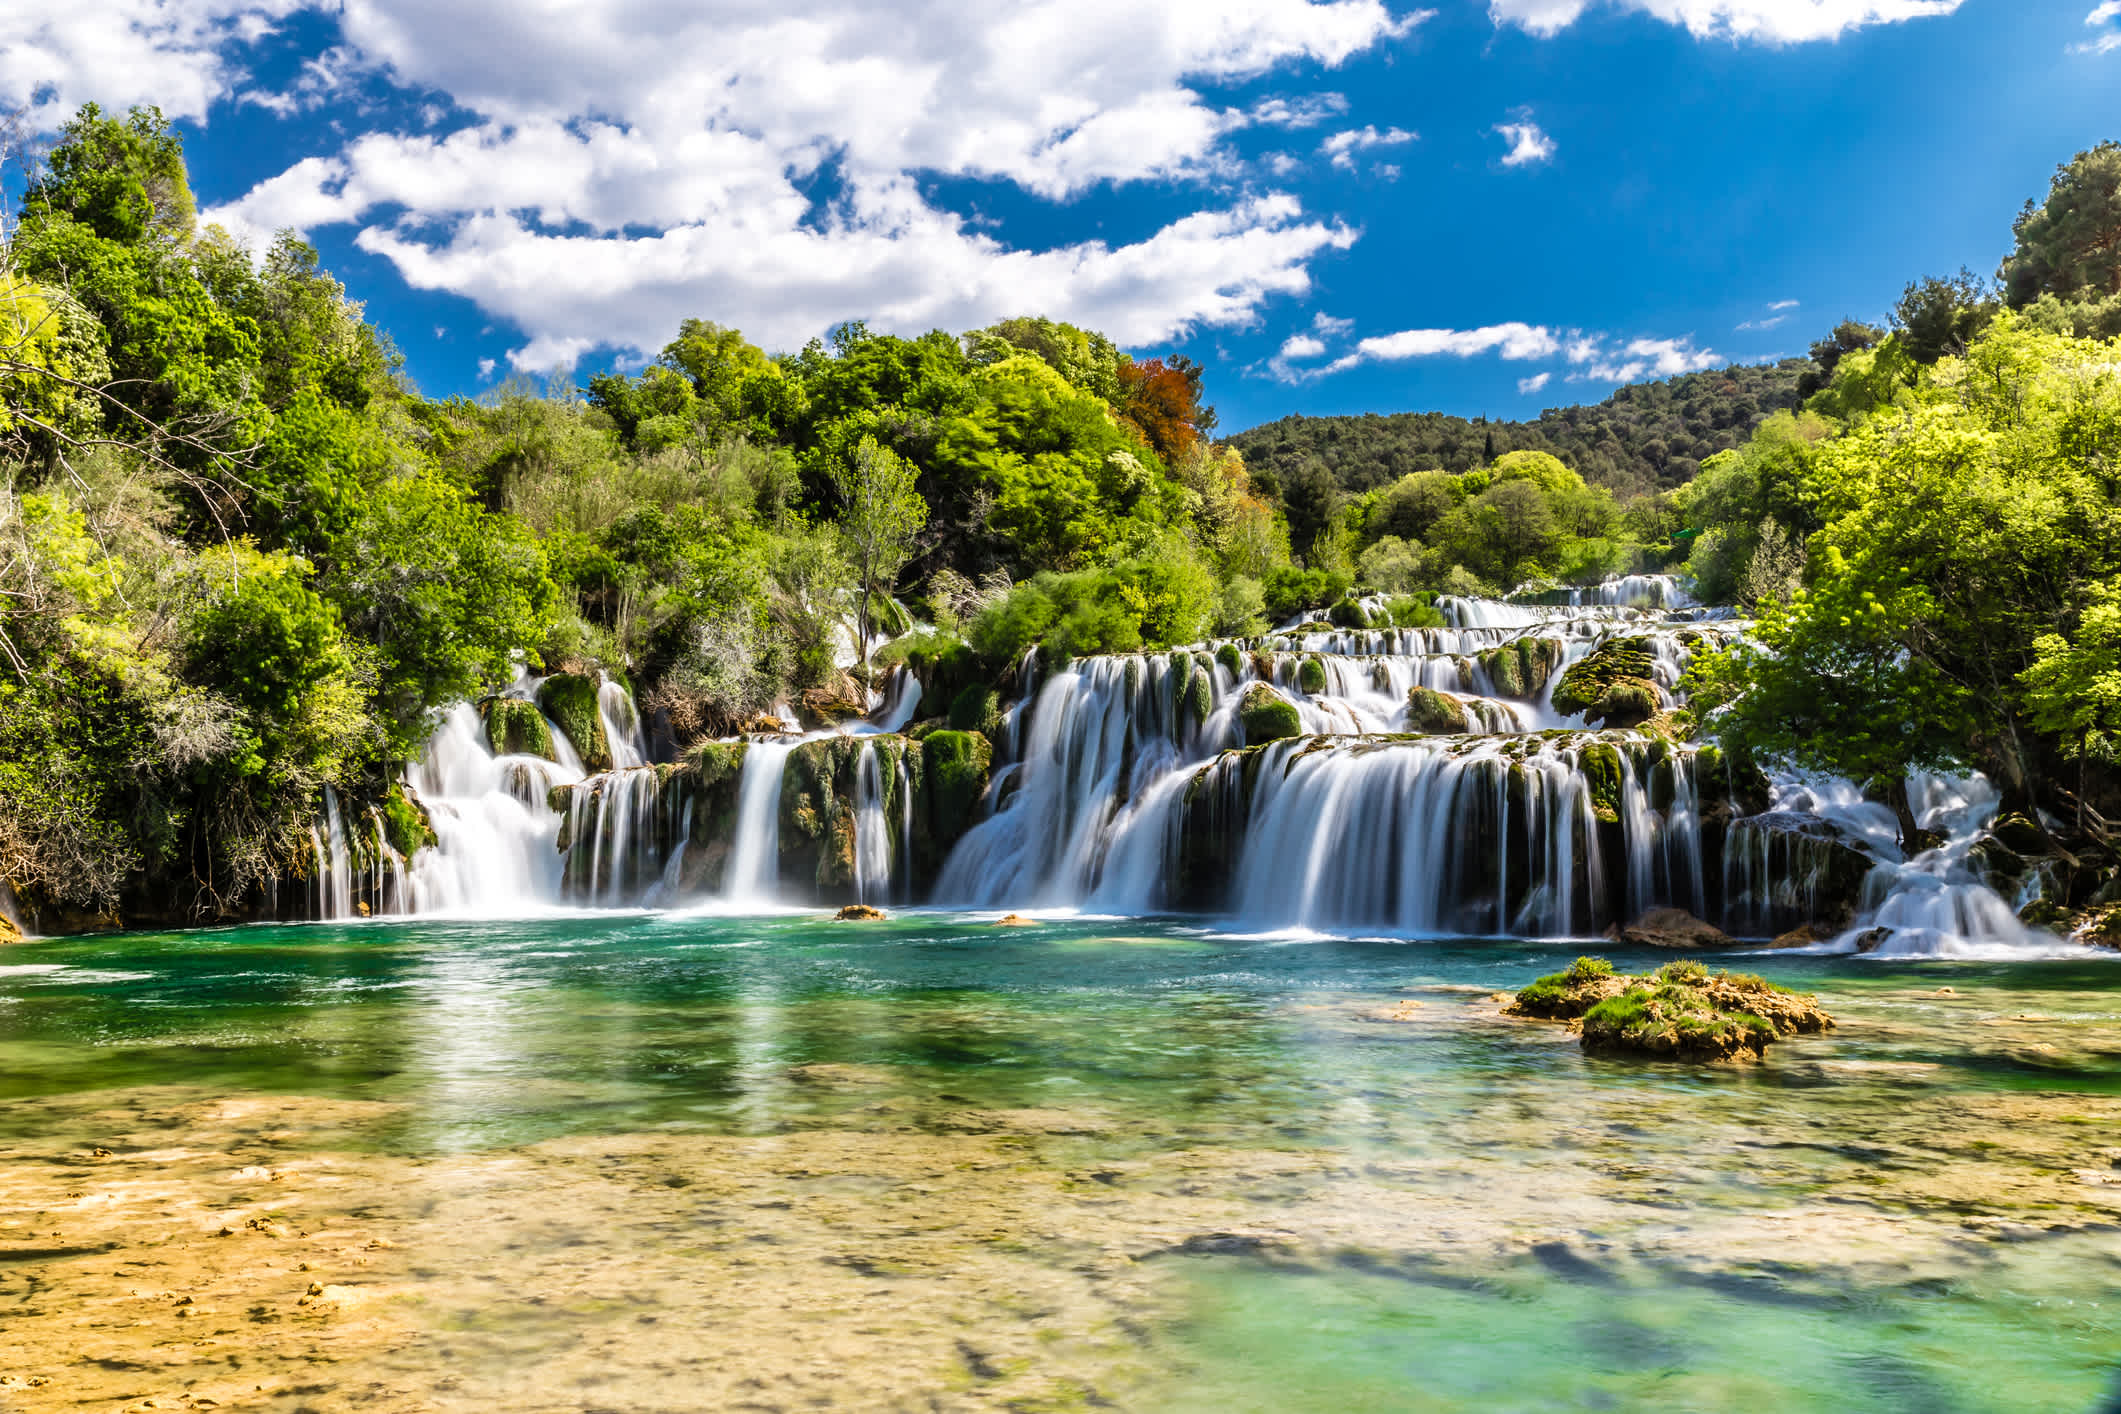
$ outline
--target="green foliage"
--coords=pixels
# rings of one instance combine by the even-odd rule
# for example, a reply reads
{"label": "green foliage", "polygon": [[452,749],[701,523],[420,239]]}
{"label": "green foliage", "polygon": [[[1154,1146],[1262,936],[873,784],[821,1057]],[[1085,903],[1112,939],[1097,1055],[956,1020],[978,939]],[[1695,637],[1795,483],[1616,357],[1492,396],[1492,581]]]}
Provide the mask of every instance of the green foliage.
{"label": "green foliage", "polygon": [[2044,203],[2028,202],[2015,224],[2016,248],[2003,263],[1999,277],[2005,301],[2014,309],[2026,309],[2045,297],[2072,311],[2070,332],[2106,337],[2121,335],[2121,328],[2103,327],[2121,296],[2121,142],[2109,140],[2078,154],[2056,170]]}
{"label": "green foliage", "polygon": [[[1699,661],[1692,677],[1700,709],[1730,708],[1714,720],[1719,734],[1753,749],[1890,787],[1913,768],[1981,763],[2013,791],[2036,784],[2031,733],[2098,727],[2103,609],[2121,569],[2111,468],[2121,456],[2121,378],[2113,374],[2115,348],[2046,335],[2005,314],[1974,342],[1963,360],[1946,360],[1896,402],[1822,447],[1804,475],[1803,496],[1822,529],[1813,536],[1805,588],[1785,605],[1763,604],[1753,643]],[[1903,834],[1913,828],[1901,798]]]}
{"label": "green foliage", "polygon": [[[1284,495],[1291,474],[1315,457],[1336,489],[1355,495],[1420,472],[1468,472],[1503,451],[1528,450],[1550,453],[1594,483],[1625,496],[1683,484],[1705,458],[1740,443],[1766,413],[1795,406],[1808,359],[1790,359],[1774,365],[1738,366],[1621,388],[1599,405],[1549,410],[1532,422],[1473,421],[1435,413],[1318,417],[1292,416],[1235,435],[1229,440],[1243,455],[1256,483]],[[1426,540],[1424,528],[1396,523],[1375,527],[1372,534]]]}
{"label": "green foliage", "polygon": [[1315,656],[1307,656],[1300,661],[1298,672],[1298,685],[1306,695],[1317,695],[1326,691],[1328,684],[1327,674],[1323,662]]}
{"label": "green foliage", "polygon": [[952,699],[948,714],[949,727],[956,732],[978,732],[991,739],[1000,728],[1001,704],[999,694],[992,686],[984,683],[974,683],[966,686]]}
{"label": "green foliage", "polygon": [[989,661],[1012,664],[1033,641],[1041,641],[1057,661],[1094,653],[1123,653],[1196,641],[1204,636],[1215,609],[1215,587],[1210,573],[1194,559],[1178,557],[1124,561],[1109,568],[1069,574],[1043,573],[1013,588],[1005,599],[981,612],[971,625],[970,641]]}
{"label": "green foliage", "polygon": [[25,222],[59,214],[77,222],[104,240],[133,245],[149,240],[182,241],[190,236],[196,208],[182,157],[182,140],[155,107],[134,107],[123,122],[106,116],[91,102],[65,125],[44,169],[26,188],[22,205]]}
{"label": "green foliage", "polygon": [[437,838],[426,808],[411,797],[400,783],[392,782],[381,795],[377,805],[386,841],[400,856],[410,859],[419,849],[434,846]]}
{"label": "green foliage", "polygon": [[1307,610],[1318,609],[1338,600],[1352,587],[1353,577],[1345,572],[1283,566],[1268,574],[1263,586],[1264,605],[1268,616],[1278,623]]}
{"label": "green foliage", "polygon": [[930,733],[921,743],[929,785],[930,830],[938,844],[945,846],[954,841],[972,824],[979,800],[986,788],[993,754],[987,736],[974,732],[949,730]]}
{"label": "green foliage", "polygon": [[543,550],[519,520],[482,511],[461,490],[430,473],[390,479],[368,493],[349,528],[333,542],[327,590],[345,615],[377,649],[377,695],[387,717],[393,751],[410,757],[431,729],[434,710],[474,695],[482,684],[507,678],[511,653],[534,648],[542,641],[553,617],[553,593]]}

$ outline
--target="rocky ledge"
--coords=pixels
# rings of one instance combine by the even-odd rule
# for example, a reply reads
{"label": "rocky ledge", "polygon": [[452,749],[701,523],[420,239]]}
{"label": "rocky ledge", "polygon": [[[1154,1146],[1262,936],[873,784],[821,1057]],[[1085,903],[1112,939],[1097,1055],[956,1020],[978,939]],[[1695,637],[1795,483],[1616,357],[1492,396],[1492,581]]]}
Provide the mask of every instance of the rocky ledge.
{"label": "rocky ledge", "polygon": [[1820,1033],[1835,1024],[1811,996],[1780,988],[1757,976],[1709,971],[1698,962],[1681,959],[1645,976],[1619,975],[1604,958],[1580,957],[1569,970],[1539,978],[1502,1009],[1508,1015],[1566,1022],[1581,1033],[1583,1048],[1594,1053],[1640,1055],[1700,1062],[1759,1060],[1769,1044],[1788,1036]]}

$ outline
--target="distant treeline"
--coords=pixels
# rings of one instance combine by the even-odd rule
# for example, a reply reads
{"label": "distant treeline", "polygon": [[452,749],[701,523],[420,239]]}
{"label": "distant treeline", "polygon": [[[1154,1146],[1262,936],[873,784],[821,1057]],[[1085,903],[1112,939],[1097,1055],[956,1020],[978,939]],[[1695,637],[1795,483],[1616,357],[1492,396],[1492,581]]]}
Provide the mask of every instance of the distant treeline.
{"label": "distant treeline", "polygon": [[1306,467],[1314,458],[1342,493],[1366,492],[1417,471],[1466,472],[1512,450],[1542,451],[1558,457],[1594,485],[1606,486],[1622,499],[1690,482],[1704,459],[1742,444],[1762,418],[1800,403],[1800,383],[1816,366],[1810,358],[1793,358],[1769,365],[1739,365],[1620,388],[1602,403],[1546,410],[1533,422],[1473,419],[1432,412],[1315,417],[1294,414],[1228,438],[1242,455],[1255,485],[1278,494],[1317,472]]}

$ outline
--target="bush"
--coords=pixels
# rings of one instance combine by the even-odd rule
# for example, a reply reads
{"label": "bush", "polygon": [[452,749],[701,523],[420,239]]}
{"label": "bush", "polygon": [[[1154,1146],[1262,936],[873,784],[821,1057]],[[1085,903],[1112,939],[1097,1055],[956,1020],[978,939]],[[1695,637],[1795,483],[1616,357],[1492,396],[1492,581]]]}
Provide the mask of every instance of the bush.
{"label": "bush", "polygon": [[981,682],[965,686],[952,700],[948,714],[949,728],[957,732],[979,732],[991,738],[999,730],[1001,716],[999,693],[992,687]]}

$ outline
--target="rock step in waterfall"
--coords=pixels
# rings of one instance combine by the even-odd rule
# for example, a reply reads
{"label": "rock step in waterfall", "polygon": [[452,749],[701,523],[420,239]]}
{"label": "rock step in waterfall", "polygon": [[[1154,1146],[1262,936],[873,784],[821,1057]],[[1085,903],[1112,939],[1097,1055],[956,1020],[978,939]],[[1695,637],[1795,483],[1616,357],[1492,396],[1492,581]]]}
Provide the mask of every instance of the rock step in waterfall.
{"label": "rock step in waterfall", "polygon": [[1034,649],[1016,669],[1019,698],[956,722],[906,669],[895,670],[870,715],[825,729],[702,742],[655,761],[626,684],[604,675],[523,676],[489,701],[453,709],[399,789],[405,809],[349,822],[332,796],[316,834],[315,912],[497,914],[562,908],[706,907],[739,910],[859,903],[1224,914],[1250,929],[1585,938],[1660,909],[1680,909],[1735,936],[1892,953],[1958,953],[2050,947],[1983,878],[1977,842],[1996,805],[1983,781],[1915,781],[1923,822],[1947,843],[1904,861],[1889,812],[1841,782],[1765,778],[1661,732],[1693,654],[1745,629],[1728,611],[1695,605],[1669,576],[1640,576],[1506,601],[1442,597],[1443,627],[1388,627],[1381,601],[1362,601],[1336,625],[1302,617],[1265,635],[1164,652],[1088,657],[1044,670]]}

